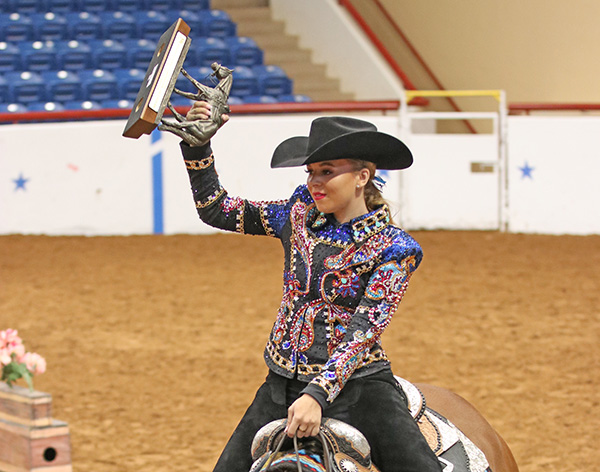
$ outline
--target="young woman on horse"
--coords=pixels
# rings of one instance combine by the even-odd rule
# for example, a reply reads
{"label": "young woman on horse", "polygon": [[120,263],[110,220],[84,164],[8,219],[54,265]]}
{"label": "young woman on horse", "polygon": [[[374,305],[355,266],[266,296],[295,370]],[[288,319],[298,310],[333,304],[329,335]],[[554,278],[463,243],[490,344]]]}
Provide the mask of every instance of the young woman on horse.
{"label": "young woman on horse", "polygon": [[[347,117],[324,117],[313,120],[309,136],[293,137],[281,143],[274,153],[270,167],[306,166],[307,183],[298,187],[289,199],[276,202],[254,202],[229,196],[217,178],[210,143],[198,146],[181,145],[198,213],[203,221],[215,227],[247,234],[272,236],[281,240],[285,253],[283,298],[263,355],[270,372],[224,450],[214,470],[226,472],[247,472],[252,466],[251,447],[254,436],[261,427],[276,419],[287,417],[286,435],[301,437],[317,436],[323,416],[343,421],[360,430],[370,443],[373,461],[381,471],[440,471],[440,466],[407,409],[406,397],[394,378],[380,339],[404,294],[411,276],[422,259],[421,248],[415,240],[392,223],[389,209],[375,183],[375,169],[404,169],[412,164],[412,154],[398,138],[379,132],[371,123]],[[187,116],[187,121],[206,120],[211,116],[211,106],[204,102],[195,102]]]}

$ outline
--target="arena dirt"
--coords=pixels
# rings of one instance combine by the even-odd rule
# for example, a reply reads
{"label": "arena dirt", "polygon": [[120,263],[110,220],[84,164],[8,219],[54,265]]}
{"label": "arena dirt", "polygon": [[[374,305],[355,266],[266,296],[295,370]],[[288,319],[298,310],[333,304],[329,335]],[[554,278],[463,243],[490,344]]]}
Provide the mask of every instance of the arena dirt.
{"label": "arena dirt", "polygon": [[[75,472],[191,471],[210,472],[222,448],[267,372],[261,353],[281,296],[282,249],[275,239],[220,234],[207,236],[54,237],[13,235],[0,237],[0,328],[17,328],[27,348],[47,358],[48,371],[34,380],[36,389],[52,393],[53,416],[69,423]],[[411,380],[432,383],[452,389],[473,403],[509,443],[523,472],[574,472],[598,470],[597,449],[600,373],[600,237],[524,235],[489,232],[413,232],[426,254],[383,341],[396,373]]]}

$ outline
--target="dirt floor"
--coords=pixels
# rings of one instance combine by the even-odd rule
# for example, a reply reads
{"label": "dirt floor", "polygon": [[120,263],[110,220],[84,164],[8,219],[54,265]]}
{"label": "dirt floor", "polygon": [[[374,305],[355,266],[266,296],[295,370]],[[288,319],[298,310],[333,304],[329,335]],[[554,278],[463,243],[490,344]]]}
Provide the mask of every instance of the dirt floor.
{"label": "dirt floor", "polygon": [[[219,234],[208,236],[56,237],[34,236],[0,236],[0,329],[17,328],[28,349],[47,357],[48,371],[34,380],[36,389],[53,394],[53,416],[69,423],[75,472],[210,471],[226,441],[266,374],[261,352],[279,304],[282,260],[280,244],[272,239]],[[600,370],[600,237],[523,235],[488,232],[412,232],[426,253],[395,319],[384,335],[384,346],[392,360],[395,373],[409,379],[449,387],[475,404],[510,445],[522,472],[573,472],[597,470]]]}

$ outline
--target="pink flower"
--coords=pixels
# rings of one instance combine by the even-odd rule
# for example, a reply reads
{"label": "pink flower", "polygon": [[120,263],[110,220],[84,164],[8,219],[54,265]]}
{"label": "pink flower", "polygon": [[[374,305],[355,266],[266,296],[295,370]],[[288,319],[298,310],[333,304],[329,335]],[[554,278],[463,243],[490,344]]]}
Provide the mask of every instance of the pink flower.
{"label": "pink flower", "polygon": [[36,353],[25,353],[23,357],[21,358],[21,362],[25,363],[26,367],[33,375],[42,374],[46,371],[46,362],[43,357]]}
{"label": "pink flower", "polygon": [[5,366],[3,365],[7,365],[12,361],[10,353],[7,348],[3,347],[0,347],[0,365]]}
{"label": "pink flower", "polygon": [[17,345],[9,346],[6,348],[8,351],[10,355],[15,354],[17,362],[21,362],[22,359],[25,354],[25,348],[23,344],[19,344]]}
{"label": "pink flower", "polygon": [[0,331],[0,349],[9,346],[15,346],[22,345],[22,340],[18,335],[18,331],[13,329],[7,329],[3,331]]}

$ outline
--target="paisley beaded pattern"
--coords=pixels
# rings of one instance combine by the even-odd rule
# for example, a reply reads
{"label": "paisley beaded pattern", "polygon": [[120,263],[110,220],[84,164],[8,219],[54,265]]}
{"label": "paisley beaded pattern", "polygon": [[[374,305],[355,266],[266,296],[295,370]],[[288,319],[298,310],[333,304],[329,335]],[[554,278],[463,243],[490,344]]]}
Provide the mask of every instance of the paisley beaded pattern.
{"label": "paisley beaded pattern", "polygon": [[266,362],[271,370],[286,377],[296,376],[321,391],[329,402],[333,401],[351,376],[359,377],[386,368],[390,363],[380,345],[380,338],[402,298],[412,274],[419,264],[422,256],[420,247],[410,236],[390,223],[389,209],[385,206],[341,225],[331,216],[318,212],[306,185],[301,185],[288,200],[256,202],[228,196],[221,186],[212,166],[206,169],[189,169],[194,194],[199,202],[198,213],[205,222],[222,229],[243,233],[272,236],[281,239],[285,256],[282,299],[264,354]]}

